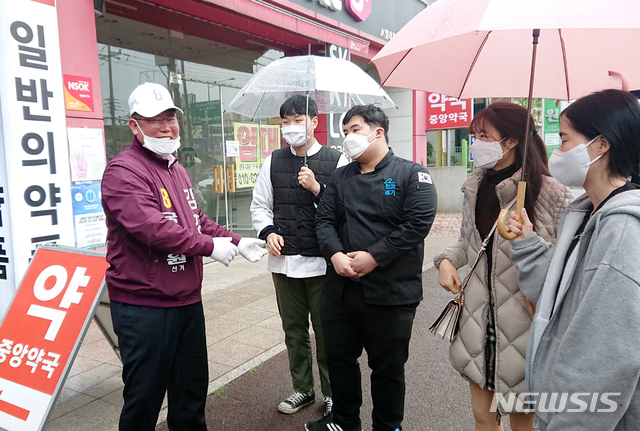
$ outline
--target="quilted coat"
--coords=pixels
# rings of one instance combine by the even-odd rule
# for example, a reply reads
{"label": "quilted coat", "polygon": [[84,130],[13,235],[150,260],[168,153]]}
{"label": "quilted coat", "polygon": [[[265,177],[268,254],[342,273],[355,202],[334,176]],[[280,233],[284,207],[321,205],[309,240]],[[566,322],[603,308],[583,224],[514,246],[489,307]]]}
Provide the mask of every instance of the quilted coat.
{"label": "quilted coat", "polygon": [[[492,249],[486,251],[492,253],[491,284],[492,288],[490,292],[487,286],[487,256],[482,257],[466,289],[464,306],[460,321],[460,329],[450,348],[450,359],[454,367],[464,377],[482,388],[486,388],[486,364],[484,351],[486,331],[486,309],[489,303],[489,295],[492,295],[496,338],[496,350],[494,383],[496,391],[506,396],[512,392],[518,394],[525,391],[525,358],[531,319],[528,313],[525,298],[518,286],[518,272],[510,260],[510,241],[501,238],[496,230]],[[464,197],[461,231],[459,240],[441,251],[433,260],[437,269],[441,261],[446,258],[458,269],[475,260],[483,240],[476,227],[475,210],[478,188],[485,174],[486,169],[476,169],[461,187]],[[551,177],[544,176],[540,193],[535,206],[536,233],[548,242],[555,243],[561,211],[574,199],[571,191]],[[495,188],[501,209],[516,199],[518,182],[521,178],[521,169],[513,175],[500,183]]]}

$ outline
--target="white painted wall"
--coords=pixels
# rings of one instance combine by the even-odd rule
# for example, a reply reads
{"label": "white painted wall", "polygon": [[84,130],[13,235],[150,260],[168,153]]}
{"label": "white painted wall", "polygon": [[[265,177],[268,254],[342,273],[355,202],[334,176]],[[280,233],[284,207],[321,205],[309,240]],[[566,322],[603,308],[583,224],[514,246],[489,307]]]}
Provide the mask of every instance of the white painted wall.
{"label": "white painted wall", "polygon": [[436,187],[438,207],[437,210],[440,212],[461,212],[462,210],[464,196],[461,190],[461,186],[467,178],[467,168],[463,166],[449,166],[447,167],[429,167],[428,170]]}
{"label": "white painted wall", "polygon": [[389,118],[389,145],[395,155],[413,161],[413,91],[409,90],[389,87],[384,89],[399,108],[398,109],[392,108],[386,109],[385,112]]}

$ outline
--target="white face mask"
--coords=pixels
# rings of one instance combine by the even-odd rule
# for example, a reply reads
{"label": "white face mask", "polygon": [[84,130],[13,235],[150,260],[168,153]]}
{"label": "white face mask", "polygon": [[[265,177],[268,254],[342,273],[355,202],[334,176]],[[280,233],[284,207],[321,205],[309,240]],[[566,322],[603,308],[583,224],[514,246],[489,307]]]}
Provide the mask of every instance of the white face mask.
{"label": "white face mask", "polygon": [[343,147],[346,153],[350,158],[355,160],[363,154],[369,146],[378,140],[380,138],[377,138],[373,141],[369,143],[368,138],[372,135],[376,133],[375,129],[372,133],[366,136],[356,133],[351,133],[345,136],[343,143]]}
{"label": "white face mask", "polygon": [[289,126],[281,127],[282,136],[290,145],[294,147],[298,147],[304,145],[307,140],[311,138],[311,136],[306,134],[306,129],[304,125],[291,125]]}
{"label": "white face mask", "polygon": [[137,121],[138,128],[144,139],[143,146],[144,148],[149,150],[165,159],[169,159],[172,154],[180,148],[180,136],[176,139],[168,139],[156,138],[145,135],[139,125]]}
{"label": "white face mask", "polygon": [[586,148],[593,143],[599,136],[597,136],[586,144],[580,144],[573,148],[565,152],[555,149],[548,161],[549,169],[554,178],[564,185],[570,187],[583,187],[590,166],[602,157],[603,154],[591,160]]}
{"label": "white face mask", "polygon": [[505,152],[504,153],[501,144],[506,138],[506,137],[499,141],[489,142],[475,139],[473,144],[469,148],[474,162],[474,166],[479,168],[492,169],[503,156],[516,147],[513,147]]}

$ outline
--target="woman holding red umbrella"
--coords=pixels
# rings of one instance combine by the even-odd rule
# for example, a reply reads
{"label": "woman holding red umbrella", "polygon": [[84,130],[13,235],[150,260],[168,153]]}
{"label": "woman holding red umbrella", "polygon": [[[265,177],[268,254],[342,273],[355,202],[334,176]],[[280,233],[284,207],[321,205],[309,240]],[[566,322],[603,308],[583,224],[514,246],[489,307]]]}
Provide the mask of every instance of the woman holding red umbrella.
{"label": "woman holding red umbrella", "polygon": [[[450,358],[453,366],[470,384],[473,411],[477,430],[502,430],[500,416],[506,413],[498,402],[498,415],[491,409],[495,392],[507,397],[525,392],[525,357],[529,328],[531,320],[526,299],[519,289],[517,271],[509,259],[510,242],[501,237],[494,230],[487,248],[466,288],[464,305],[460,319],[460,329],[450,348]],[[521,178],[524,156],[524,142],[528,124],[534,124],[527,110],[519,105],[508,103],[495,103],[476,114],[471,125],[471,132],[475,137],[471,151],[476,169],[461,187],[465,195],[460,240],[440,252],[433,261],[439,272],[439,283],[447,290],[457,294],[462,283],[456,270],[475,260],[484,238],[491,233],[501,208],[510,208],[515,201],[517,185]],[[559,215],[573,197],[570,191],[550,176],[547,167],[546,147],[536,132],[530,140],[525,169],[527,173],[527,192],[525,207],[534,219],[535,231],[547,241],[554,242]],[[533,415],[515,413],[510,416],[511,429],[515,431],[532,429]]]}

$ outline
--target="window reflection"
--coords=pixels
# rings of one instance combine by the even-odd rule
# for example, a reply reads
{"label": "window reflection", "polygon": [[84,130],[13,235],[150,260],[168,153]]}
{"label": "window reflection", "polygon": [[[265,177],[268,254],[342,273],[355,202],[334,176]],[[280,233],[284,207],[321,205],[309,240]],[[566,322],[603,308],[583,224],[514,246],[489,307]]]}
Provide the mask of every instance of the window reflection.
{"label": "window reflection", "polygon": [[[129,111],[127,103],[129,95],[136,86],[144,82],[154,82],[167,86],[174,99],[174,103],[184,111],[184,115],[177,115],[180,126],[181,146],[178,154],[179,162],[188,170],[200,207],[208,217],[242,235],[256,236],[251,224],[249,209],[252,187],[237,186],[237,176],[236,157],[224,157],[223,141],[236,141],[237,123],[256,125],[260,122],[235,114],[221,112],[253,74],[248,71],[234,70],[145,52],[114,44],[98,43],[103,104],[107,161],[130,146],[133,136],[128,126]],[[252,73],[282,56],[282,52],[269,50],[257,57],[253,52],[249,54],[253,59]],[[138,38],[127,41],[128,45],[122,40],[117,44],[133,47],[144,46],[150,32],[141,32]],[[100,41],[115,31],[106,31],[104,24],[98,31]],[[238,56],[247,55],[234,48]],[[264,119],[260,123],[268,124],[269,120]]]}

